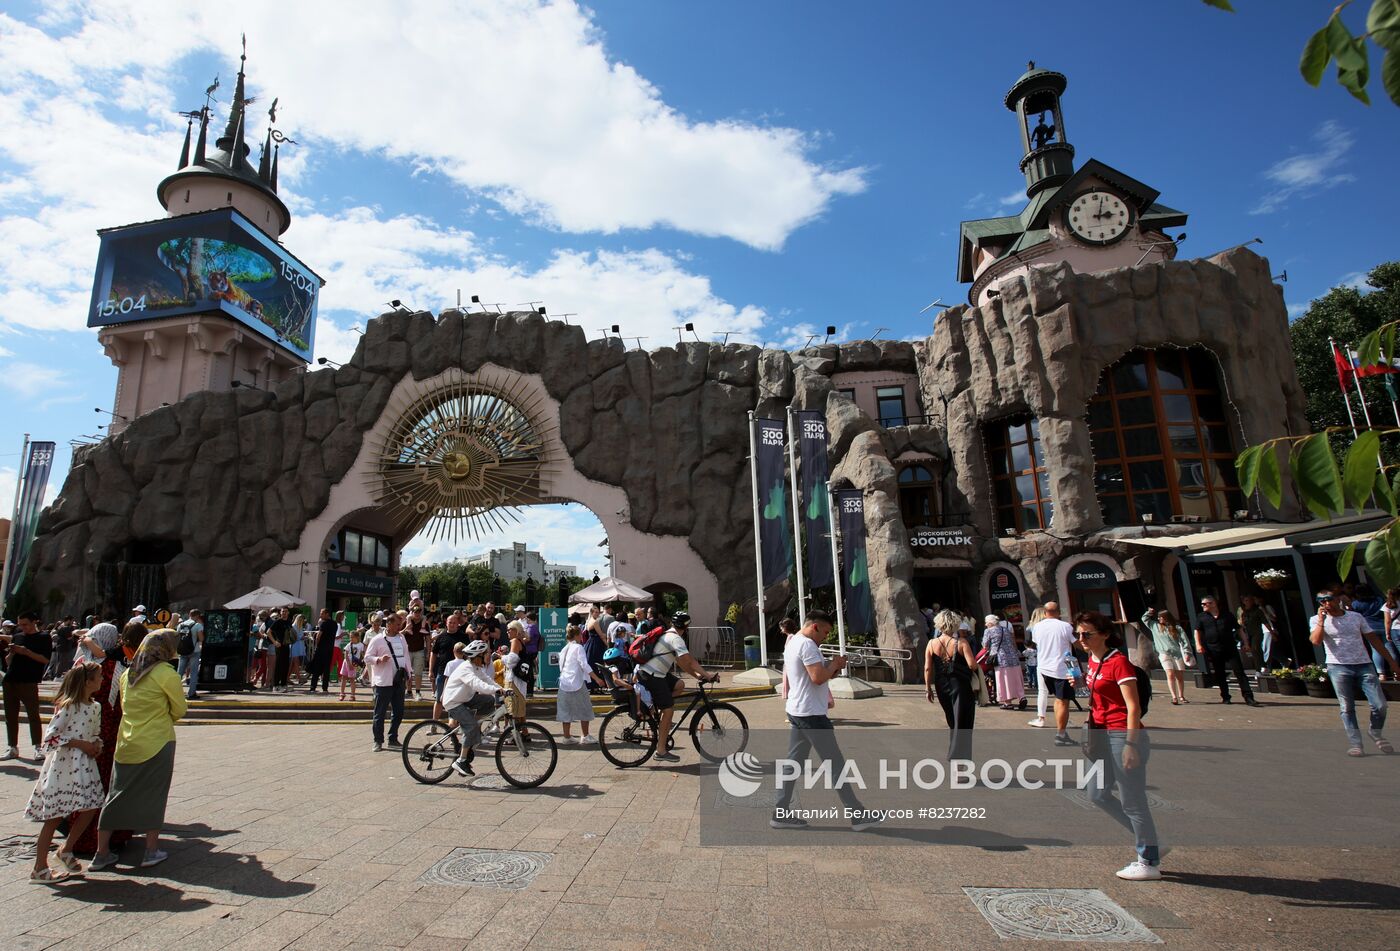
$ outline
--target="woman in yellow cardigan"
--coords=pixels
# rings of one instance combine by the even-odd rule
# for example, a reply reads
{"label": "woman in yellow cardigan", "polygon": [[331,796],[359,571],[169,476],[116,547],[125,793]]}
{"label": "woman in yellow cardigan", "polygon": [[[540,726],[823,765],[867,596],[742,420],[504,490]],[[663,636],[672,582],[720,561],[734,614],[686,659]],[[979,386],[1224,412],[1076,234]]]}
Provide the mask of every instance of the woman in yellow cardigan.
{"label": "woman in yellow cardigan", "polygon": [[187,704],[181,680],[171,663],[178,655],[178,633],[163,628],[145,636],[131,664],[118,680],[122,703],[122,716],[116,745],[111,786],[98,821],[98,849],[88,871],[99,871],[115,864],[118,857],[109,850],[113,831],[127,829],[145,833],[145,852],[139,866],[149,869],[169,857],[158,848],[173,771],[175,748],[174,724],[186,714]]}

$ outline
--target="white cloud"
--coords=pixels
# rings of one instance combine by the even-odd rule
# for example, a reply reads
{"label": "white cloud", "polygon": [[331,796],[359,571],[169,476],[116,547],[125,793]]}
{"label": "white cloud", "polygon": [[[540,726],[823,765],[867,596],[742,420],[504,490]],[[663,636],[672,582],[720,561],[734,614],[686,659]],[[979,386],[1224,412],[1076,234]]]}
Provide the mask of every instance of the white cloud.
{"label": "white cloud", "polygon": [[1354,271],[1342,276],[1338,281],[1336,286],[1352,288],[1363,294],[1369,294],[1376,289],[1368,283],[1368,272]]}
{"label": "white cloud", "polygon": [[1309,304],[1287,304],[1287,313],[1290,320],[1294,319],[1301,316],[1306,313],[1311,305]]}
{"label": "white cloud", "polygon": [[997,199],[997,205],[1001,208],[1005,209],[1011,207],[1023,206],[1027,201],[1026,195],[1024,190],[1018,190]]}
{"label": "white cloud", "polygon": [[607,536],[600,522],[590,510],[578,504],[521,507],[515,514],[519,519],[504,530],[490,532],[468,542],[430,541],[424,532],[405,545],[401,555],[402,565],[431,565],[487,552],[493,549],[508,548],[515,542],[525,542],[531,550],[539,551],[547,563],[574,564],[580,575],[590,576],[593,571],[607,566],[606,549],[597,546]]}
{"label": "white cloud", "polygon": [[1282,208],[1295,196],[1303,196],[1353,181],[1355,176],[1340,170],[1355,141],[1353,134],[1334,120],[1328,120],[1319,127],[1312,137],[1318,146],[1315,150],[1290,156],[1275,163],[1265,170],[1264,177],[1279,187],[1263,196],[1249,214],[1255,215],[1271,213]]}
{"label": "white cloud", "polygon": [[[864,190],[865,170],[824,166],[811,158],[815,136],[799,130],[730,119],[696,122],[666,104],[655,86],[629,66],[611,59],[589,13],[570,0],[455,3],[445,0],[385,5],[362,0],[339,3],[333,17],[321,5],[249,0],[239,6],[239,26],[253,38],[249,91],[282,97],[282,122],[307,147],[337,145],[401,160],[493,197],[510,211],[567,231],[606,232],[663,226],[701,235],[728,237],[763,249],[779,248],[794,229],[819,216],[834,198]],[[108,96],[126,108],[168,108],[168,72],[150,62],[152,49],[167,63],[207,49],[229,56],[233,35],[224,8],[95,0],[80,7],[82,19],[54,37],[7,18],[0,23],[0,84],[52,86],[90,101]],[[73,148],[74,161],[89,161],[91,148]],[[104,141],[90,133],[81,142]]]}

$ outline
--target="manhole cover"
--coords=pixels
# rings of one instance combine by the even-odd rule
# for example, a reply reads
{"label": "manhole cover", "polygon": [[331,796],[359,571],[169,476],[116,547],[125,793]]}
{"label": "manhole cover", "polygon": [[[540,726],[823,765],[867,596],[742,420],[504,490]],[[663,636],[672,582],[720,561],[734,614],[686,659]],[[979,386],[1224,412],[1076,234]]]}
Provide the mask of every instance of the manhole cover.
{"label": "manhole cover", "polygon": [[33,863],[35,855],[36,838],[28,836],[14,836],[0,839],[0,864]]}
{"label": "manhole cover", "polygon": [[[1147,796],[1148,806],[1152,812],[1179,812],[1184,811],[1182,806],[1169,800],[1164,799],[1149,790]],[[1059,789],[1060,794],[1082,808],[1089,810],[1098,809],[1091,800],[1087,791],[1080,789]]]}
{"label": "manhole cover", "polygon": [[420,876],[419,881],[426,883],[451,886],[471,885],[512,890],[524,889],[553,858],[549,853],[519,851],[460,848],[454,850]]}
{"label": "manhole cover", "polygon": [[479,790],[505,790],[511,788],[504,778],[496,774],[486,774],[474,778],[468,784],[469,788]]}
{"label": "manhole cover", "polygon": [[1120,943],[1163,943],[1154,933],[1097,889],[963,888],[966,893],[1000,938],[1007,939],[1033,939],[1057,941]]}

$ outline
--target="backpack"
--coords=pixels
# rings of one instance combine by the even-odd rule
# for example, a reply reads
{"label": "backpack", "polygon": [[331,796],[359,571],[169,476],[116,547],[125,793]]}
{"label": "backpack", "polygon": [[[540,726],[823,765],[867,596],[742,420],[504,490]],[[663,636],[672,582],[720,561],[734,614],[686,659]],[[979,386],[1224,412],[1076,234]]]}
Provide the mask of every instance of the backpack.
{"label": "backpack", "polygon": [[627,647],[627,653],[633,662],[639,665],[646,663],[653,659],[657,644],[666,630],[659,626],[644,634],[634,639]]}
{"label": "backpack", "polygon": [[194,622],[190,620],[181,622],[177,629],[180,635],[178,650],[179,656],[190,656],[195,653],[196,647],[193,632]]}

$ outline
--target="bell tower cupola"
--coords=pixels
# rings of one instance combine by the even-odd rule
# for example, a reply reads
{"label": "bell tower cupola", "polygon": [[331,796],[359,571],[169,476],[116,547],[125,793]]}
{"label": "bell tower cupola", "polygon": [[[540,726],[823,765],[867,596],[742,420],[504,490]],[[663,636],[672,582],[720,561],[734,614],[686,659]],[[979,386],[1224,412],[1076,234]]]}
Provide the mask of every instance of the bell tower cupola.
{"label": "bell tower cupola", "polygon": [[1019,121],[1023,151],[1020,167],[1026,179],[1026,194],[1029,199],[1048,187],[1060,185],[1074,173],[1074,149],[1066,137],[1060,99],[1067,85],[1067,78],[1061,73],[1036,67],[1033,60],[1026,71],[1007,93],[1004,101],[1007,108],[1016,113]]}

